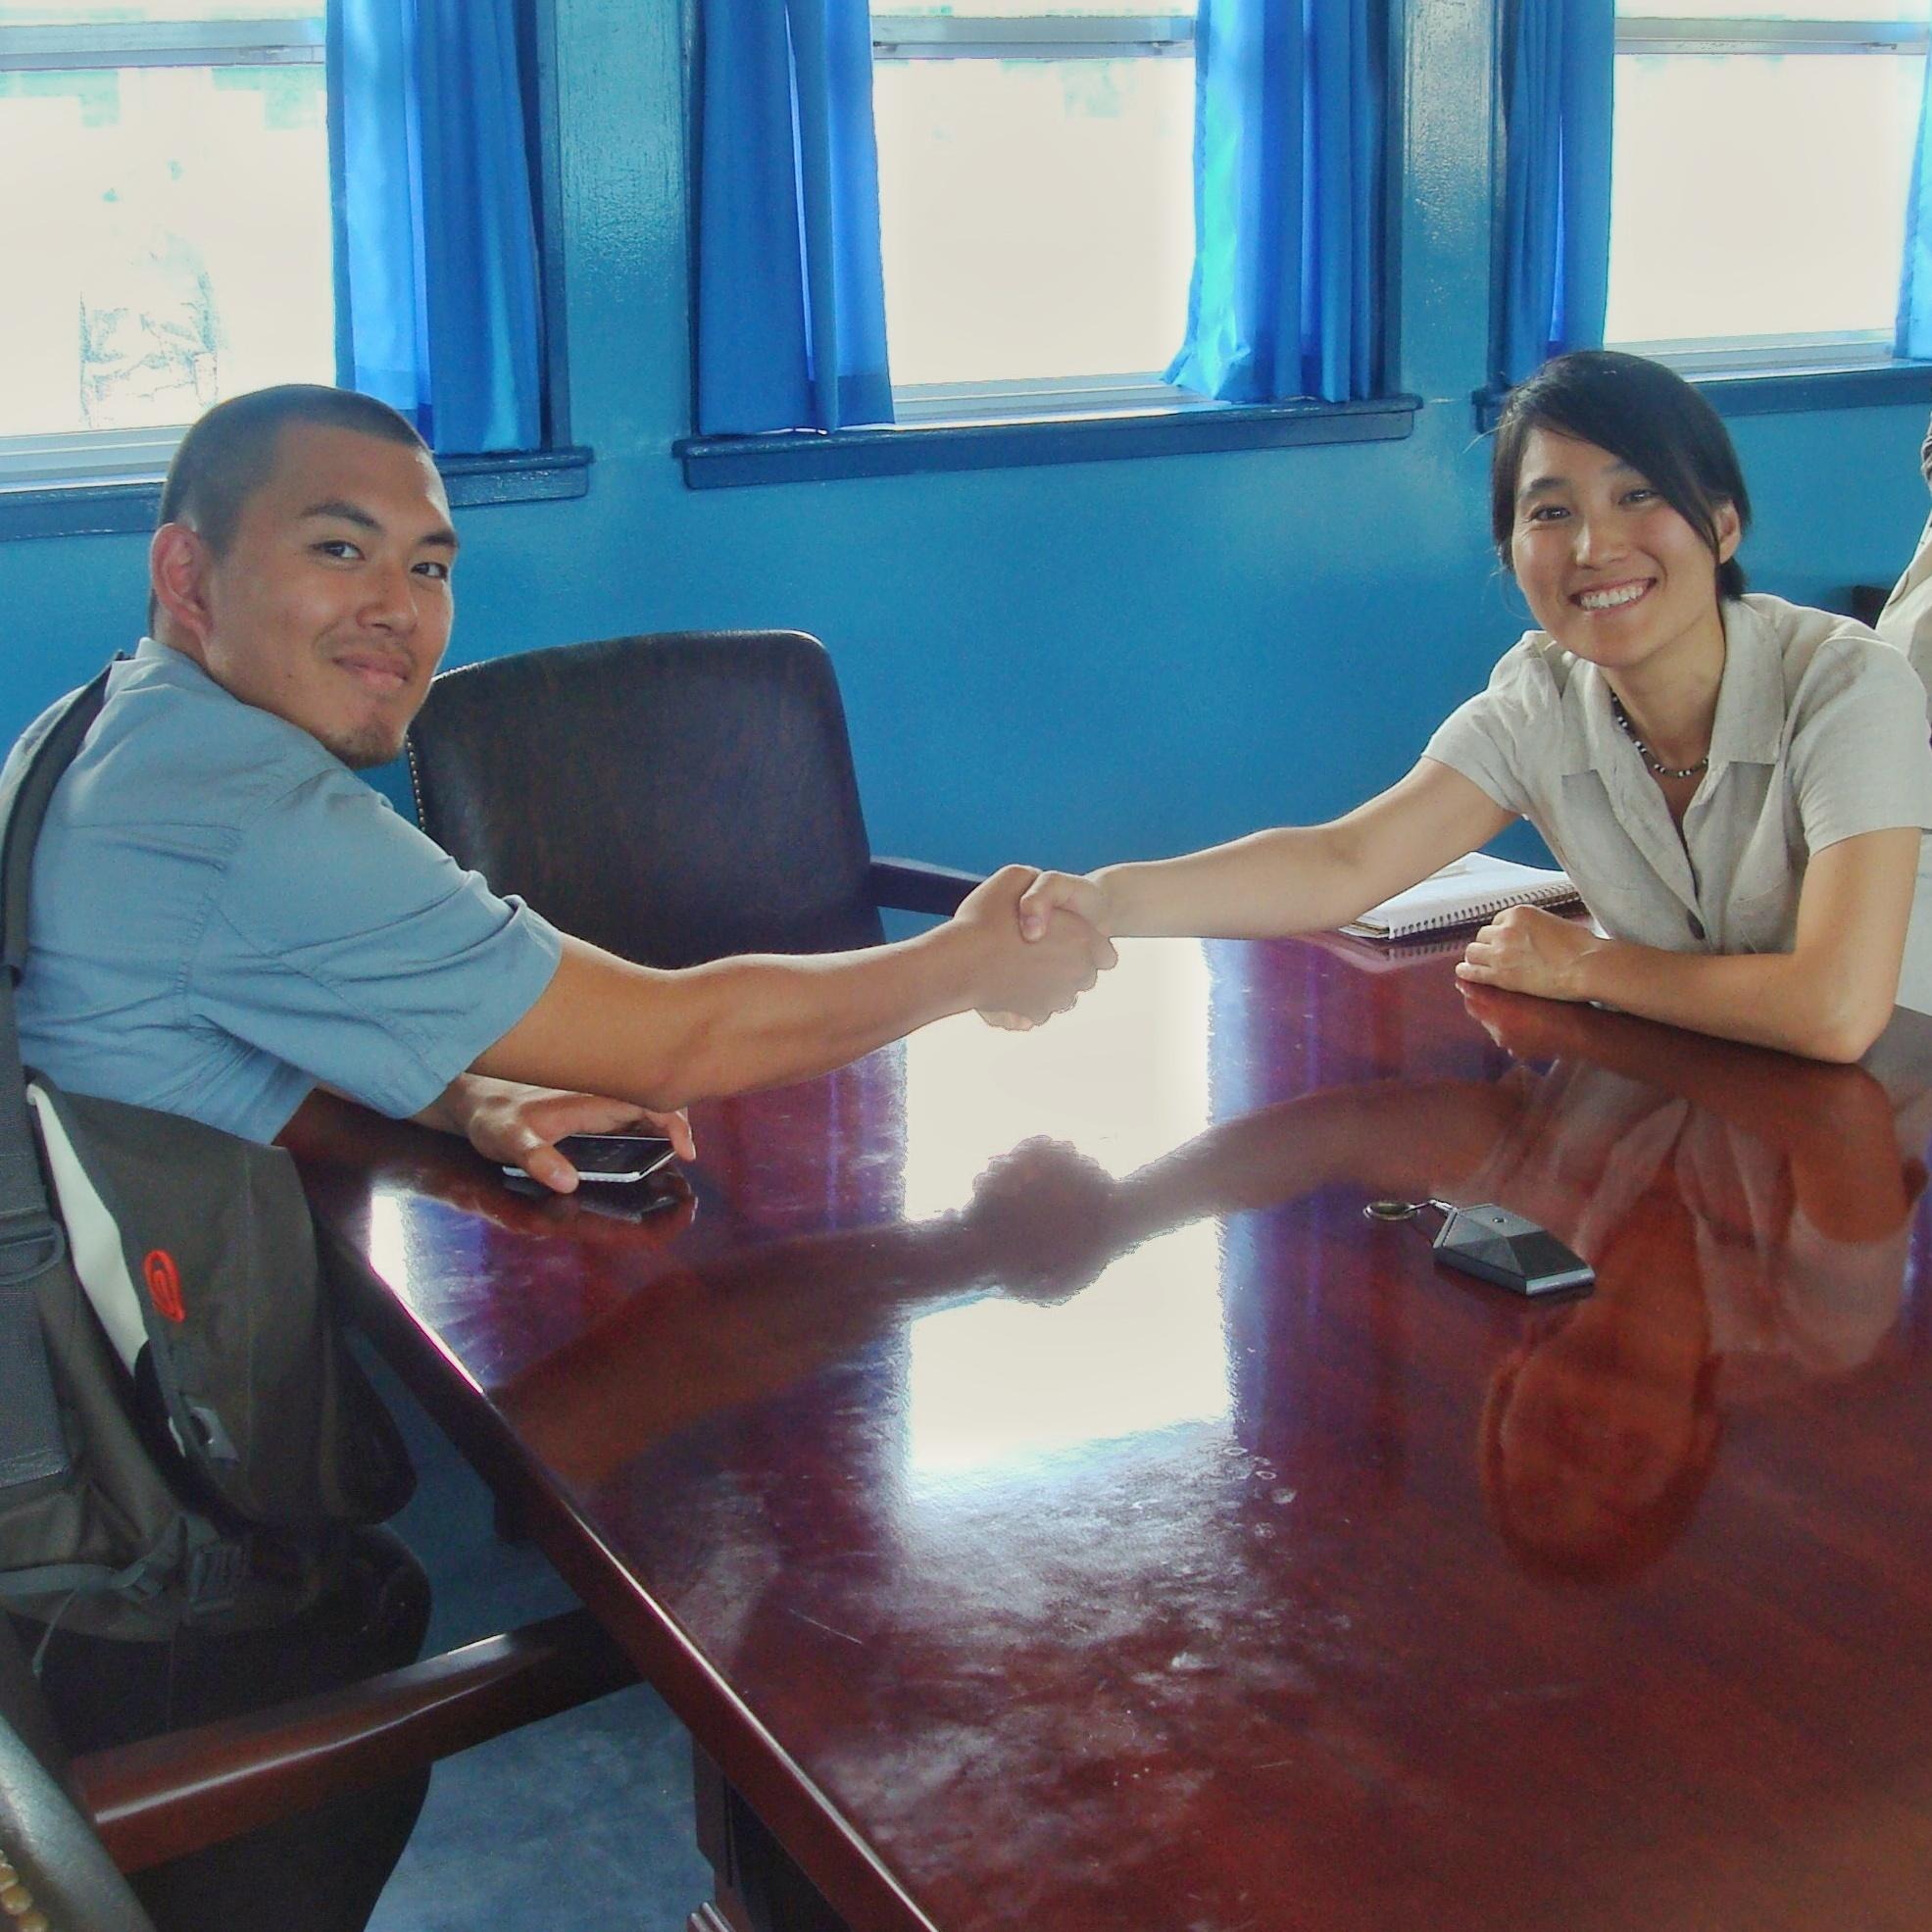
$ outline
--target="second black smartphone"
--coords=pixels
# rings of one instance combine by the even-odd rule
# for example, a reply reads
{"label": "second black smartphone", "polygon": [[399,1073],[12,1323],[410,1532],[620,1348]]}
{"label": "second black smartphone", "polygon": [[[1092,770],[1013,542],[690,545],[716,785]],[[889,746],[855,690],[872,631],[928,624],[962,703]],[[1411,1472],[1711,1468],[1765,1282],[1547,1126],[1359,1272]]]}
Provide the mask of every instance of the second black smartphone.
{"label": "second black smartphone", "polygon": [[[582,1134],[566,1136],[557,1143],[558,1151],[570,1160],[583,1181],[615,1183],[636,1182],[662,1169],[672,1160],[674,1151],[669,1140],[659,1136]],[[515,1174],[524,1172],[520,1166],[505,1165],[504,1172]]]}

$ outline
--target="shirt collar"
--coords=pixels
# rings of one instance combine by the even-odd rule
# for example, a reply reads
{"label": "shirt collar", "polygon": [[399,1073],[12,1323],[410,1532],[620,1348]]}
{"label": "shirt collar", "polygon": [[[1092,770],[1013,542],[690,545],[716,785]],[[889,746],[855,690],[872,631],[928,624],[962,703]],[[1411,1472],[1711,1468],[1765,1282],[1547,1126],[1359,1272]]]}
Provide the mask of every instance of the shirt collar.
{"label": "shirt collar", "polygon": [[130,662],[152,676],[156,674],[188,687],[207,685],[219,690],[223,689],[202,667],[184,653],[145,635],[140,640]]}
{"label": "shirt collar", "polygon": [[1726,632],[1726,660],[1713,725],[1709,756],[1712,769],[1729,763],[1776,764],[1784,734],[1785,711],[1783,652],[1764,617],[1742,599],[1726,599],[1720,605]]}
{"label": "shirt collar", "polygon": [[[1782,651],[1761,616],[1742,599],[1726,599],[1719,603],[1727,646],[1709,756],[1713,770],[1728,763],[1775,764],[1781,742],[1785,716]],[[1597,666],[1572,658],[1572,673],[1562,691],[1560,771],[1565,776],[1590,770],[1605,771],[1627,760],[1641,762],[1611,712],[1610,685]]]}

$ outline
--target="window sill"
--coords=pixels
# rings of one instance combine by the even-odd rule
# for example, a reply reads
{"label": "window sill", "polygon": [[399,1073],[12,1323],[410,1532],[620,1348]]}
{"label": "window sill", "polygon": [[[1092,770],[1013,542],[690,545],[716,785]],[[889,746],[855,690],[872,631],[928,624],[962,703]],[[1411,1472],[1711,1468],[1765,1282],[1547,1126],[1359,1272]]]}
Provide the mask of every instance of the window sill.
{"label": "window sill", "polygon": [[[0,485],[0,541],[33,538],[151,532],[157,520],[162,479],[156,475],[99,480]],[[438,463],[453,509],[505,503],[574,498],[587,494],[593,453],[585,447],[443,458]]]}
{"label": "window sill", "polygon": [[[1723,418],[1912,403],[1932,405],[1932,361],[1894,361],[1875,365],[1705,373],[1687,376]],[[1478,429],[1486,433],[1495,427],[1507,390],[1490,386],[1473,395]]]}
{"label": "window sill", "polygon": [[1300,401],[1266,405],[1230,405],[1016,421],[927,423],[681,440],[673,445],[689,488],[706,489],[994,468],[1009,468],[1327,443],[1403,439],[1411,435],[1421,398],[1401,394],[1349,403]]}

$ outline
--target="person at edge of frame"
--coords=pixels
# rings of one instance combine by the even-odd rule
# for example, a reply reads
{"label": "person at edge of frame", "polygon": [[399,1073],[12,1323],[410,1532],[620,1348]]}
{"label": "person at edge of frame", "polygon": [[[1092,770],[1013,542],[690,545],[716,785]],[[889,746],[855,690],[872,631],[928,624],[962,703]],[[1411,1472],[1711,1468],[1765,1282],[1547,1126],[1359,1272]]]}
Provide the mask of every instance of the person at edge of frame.
{"label": "person at edge of frame", "polygon": [[[650,1124],[694,1158],[686,1102],[829,1070],[940,1016],[990,1004],[1041,1020],[1068,1007],[1114,960],[1113,948],[1075,914],[1055,918],[1042,946],[1021,943],[1015,908],[1033,871],[1010,867],[975,888],[950,921],[907,941],[838,956],[729,959],[674,972],[629,964],[564,933],[457,865],[354,774],[396,756],[450,636],[458,536],[431,454],[406,419],[373,398],[324,387],[287,384],[222,402],[191,426],[173,461],[150,552],[149,636],[111,674],[105,707],[54,796],[35,854],[28,953],[17,1002],[25,1060],[65,1089],[176,1113],[264,1143],[276,1138],[318,1086],[454,1133],[560,1192],[577,1182],[559,1138]],[[85,1752],[331,1687],[413,1660],[427,1624],[427,1579],[393,1535],[357,1534],[339,1586],[291,1626],[142,1645],[55,1628],[45,1643],[42,1685],[68,1750]],[[414,1777],[136,1876],[136,1889],[161,1930],[274,1924],[279,1932],[351,1932],[364,1925],[419,1812],[427,1777]],[[48,1633],[17,1619],[26,1651]]]}

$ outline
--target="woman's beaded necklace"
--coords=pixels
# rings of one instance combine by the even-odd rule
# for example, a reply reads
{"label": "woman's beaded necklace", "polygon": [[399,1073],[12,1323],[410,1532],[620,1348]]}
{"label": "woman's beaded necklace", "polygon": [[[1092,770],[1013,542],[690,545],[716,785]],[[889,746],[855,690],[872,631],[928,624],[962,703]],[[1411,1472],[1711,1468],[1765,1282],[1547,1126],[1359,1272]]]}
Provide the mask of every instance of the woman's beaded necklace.
{"label": "woman's beaded necklace", "polygon": [[1612,689],[1609,697],[1615,721],[1636,749],[1646,767],[1658,777],[1672,779],[1688,779],[1702,774],[1708,768],[1709,761],[1709,751],[1693,765],[1683,768],[1669,768],[1662,763],[1637,733],[1619,699]]}

